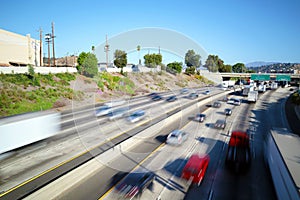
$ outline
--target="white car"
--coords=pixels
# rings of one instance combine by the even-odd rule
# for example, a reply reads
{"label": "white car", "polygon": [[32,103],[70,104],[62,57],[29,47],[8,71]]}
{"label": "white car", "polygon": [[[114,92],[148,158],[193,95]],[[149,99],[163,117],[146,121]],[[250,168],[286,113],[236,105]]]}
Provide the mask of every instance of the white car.
{"label": "white car", "polygon": [[106,115],[112,111],[112,107],[105,105],[100,107],[96,110],[95,115],[96,117],[97,115],[97,117]]}
{"label": "white car", "polygon": [[239,105],[237,106],[241,105],[241,100],[239,99],[234,99],[234,100],[233,104],[235,105]]}
{"label": "white car", "polygon": [[209,95],[210,93],[210,91],[208,90],[204,92],[205,95]]}
{"label": "white car", "polygon": [[184,132],[180,130],[175,130],[171,132],[168,136],[166,142],[168,144],[175,145],[179,145],[183,143],[185,141],[186,141],[188,136],[187,133]]}
{"label": "white car", "polygon": [[234,102],[234,100],[235,99],[231,98],[227,100],[228,105],[229,104],[233,104]]}
{"label": "white car", "polygon": [[134,112],[126,119],[132,123],[134,123],[141,120],[145,117],[145,111],[143,110],[139,110]]}

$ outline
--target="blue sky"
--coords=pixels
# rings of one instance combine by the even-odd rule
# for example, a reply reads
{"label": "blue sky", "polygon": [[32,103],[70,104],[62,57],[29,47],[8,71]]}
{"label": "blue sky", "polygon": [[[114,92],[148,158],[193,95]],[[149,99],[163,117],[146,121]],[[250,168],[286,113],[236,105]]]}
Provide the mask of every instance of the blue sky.
{"label": "blue sky", "polygon": [[[60,0],[44,1],[30,0],[24,1],[12,0],[6,1],[2,0],[1,4],[0,21],[0,28],[6,30],[25,35],[29,33],[33,38],[40,39],[37,30],[41,27],[48,34],[51,30],[51,22],[55,22],[55,32],[56,36],[55,48],[57,56],[64,56],[91,50],[92,45],[97,46],[104,42],[106,34],[111,37],[130,30],[148,27],[155,27],[173,30],[185,35],[195,41],[210,54],[218,55],[227,64],[234,64],[238,62],[248,63],[255,61],[300,62],[300,0],[248,0],[225,0],[221,1],[209,0],[204,1],[198,0],[160,0],[144,1],[88,0],[82,1]],[[43,52],[46,53],[46,45]]]}

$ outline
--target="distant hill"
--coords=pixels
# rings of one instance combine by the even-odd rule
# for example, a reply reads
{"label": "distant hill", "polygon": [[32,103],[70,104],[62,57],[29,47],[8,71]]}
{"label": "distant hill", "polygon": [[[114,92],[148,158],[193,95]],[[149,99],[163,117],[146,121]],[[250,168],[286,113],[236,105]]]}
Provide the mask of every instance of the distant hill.
{"label": "distant hill", "polygon": [[279,62],[267,62],[261,61],[257,61],[255,62],[247,63],[246,66],[248,68],[253,67],[251,68],[256,67],[258,67],[262,66],[271,65]]}

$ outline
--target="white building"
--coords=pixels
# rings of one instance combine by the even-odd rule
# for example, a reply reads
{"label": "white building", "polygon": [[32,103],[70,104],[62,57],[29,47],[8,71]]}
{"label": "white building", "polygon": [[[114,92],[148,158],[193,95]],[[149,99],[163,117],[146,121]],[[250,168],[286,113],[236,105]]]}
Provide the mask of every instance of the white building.
{"label": "white building", "polygon": [[34,66],[43,66],[43,60],[41,64],[40,61],[40,55],[44,54],[40,53],[40,41],[32,38],[31,38],[29,33],[25,36],[7,31],[2,29],[0,29],[0,66],[25,66],[28,64],[30,64]]}

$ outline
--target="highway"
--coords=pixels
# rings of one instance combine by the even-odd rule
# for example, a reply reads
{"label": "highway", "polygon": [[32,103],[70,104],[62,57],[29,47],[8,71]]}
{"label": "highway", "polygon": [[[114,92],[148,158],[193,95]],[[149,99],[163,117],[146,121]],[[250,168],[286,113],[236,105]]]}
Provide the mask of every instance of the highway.
{"label": "highway", "polygon": [[[168,112],[179,110],[187,104],[193,103],[198,100],[191,100],[184,97],[188,94],[178,95],[180,101],[170,103],[163,101],[154,102],[147,97],[139,97],[136,99],[130,99],[125,106],[130,106],[131,110],[142,109],[146,109],[148,118],[140,123],[133,124],[129,124],[126,120],[122,119],[107,123],[108,121],[106,117],[96,118],[94,114],[95,108],[66,114],[62,118],[62,125],[63,129],[59,135],[15,151],[11,152],[1,160],[1,168],[0,172],[2,181],[1,186],[2,192],[7,191],[11,188],[17,187],[31,177],[38,177],[46,171],[51,171],[67,161],[73,161],[73,158],[86,152],[91,153],[99,154],[98,149],[102,149],[100,153],[111,147],[116,143],[120,142],[125,139],[156,122],[151,120],[165,117]],[[119,141],[112,141],[113,139],[120,138],[120,136],[125,136]],[[161,95],[166,96],[173,94],[173,92],[168,92]],[[200,95],[207,88],[203,88],[199,91]],[[201,98],[207,98],[203,94]],[[215,90],[217,93],[222,91]],[[90,150],[96,148],[96,151]],[[91,159],[94,155],[90,155]]]}
{"label": "highway", "polygon": [[[221,108],[213,108],[205,106],[212,101],[212,97],[206,100],[204,104],[190,105],[189,108],[183,109],[184,105],[192,101],[182,95],[179,102],[168,103],[163,101],[146,103],[150,98],[140,98],[136,104],[132,103],[130,107],[146,109],[150,116],[143,122],[134,125],[126,123],[123,119],[108,123],[105,117],[96,119],[96,128],[89,124],[87,131],[78,131],[79,136],[73,138],[71,134],[61,135],[54,138],[49,143],[53,145],[45,144],[31,151],[19,155],[20,162],[26,158],[30,160],[30,153],[40,154],[40,158],[46,154],[42,151],[49,153],[51,148],[53,154],[62,154],[54,159],[54,166],[87,149],[92,148],[108,140],[110,148],[100,155],[91,153],[94,158],[28,196],[26,199],[42,199],[46,198],[65,199],[115,199],[114,185],[127,173],[137,168],[145,168],[155,172],[156,176],[153,186],[144,192],[141,199],[194,199],[199,196],[203,199],[276,199],[272,181],[263,161],[263,138],[270,127],[287,127],[283,106],[284,100],[289,93],[287,89],[279,88],[276,92],[270,91],[263,93],[256,104],[248,104],[243,102],[241,106],[233,106],[224,102]],[[226,149],[231,130],[244,130],[251,134],[253,158],[250,170],[245,174],[235,174],[224,168],[224,161]],[[210,155],[211,159],[207,173],[200,187],[192,185],[180,179],[181,170],[190,155],[195,152],[206,153]],[[188,139],[182,146],[176,147],[164,144],[167,133],[175,129],[181,129],[188,133]],[[226,117],[227,125],[224,131],[212,128],[214,122],[218,119],[225,119],[224,108],[233,108],[233,116]],[[128,139],[112,148],[115,144],[109,142],[121,133],[136,135],[131,131],[138,132],[137,137]],[[89,111],[81,112],[78,118],[82,123],[85,127],[89,119],[95,116]],[[169,120],[163,120],[171,110],[177,107],[181,108],[180,117]],[[191,119],[199,110],[208,116],[204,123],[195,122]],[[5,160],[8,170],[11,157]],[[52,159],[46,158],[46,163]],[[154,121],[159,117],[161,121]],[[37,159],[37,163],[44,163]],[[49,167],[48,163],[42,167]],[[206,97],[201,95],[199,99]],[[79,130],[87,130],[80,127]],[[221,92],[216,90],[215,94]]]}
{"label": "highway", "polygon": [[[178,127],[177,123],[171,124],[169,130],[154,136],[151,140],[147,137],[147,142],[144,142],[142,146],[138,145],[125,153],[111,161],[110,166],[106,167],[101,166],[99,170],[88,177],[86,182],[82,182],[58,197],[61,199],[81,199],[87,196],[91,199],[97,199],[102,197],[102,199],[114,199],[114,191],[112,186],[117,183],[118,177],[123,175],[127,170],[130,171],[136,167],[137,163],[141,163],[139,167],[146,168],[155,172],[158,178],[155,180],[151,190],[146,190],[141,199],[157,199],[155,198],[168,199],[172,198],[179,199],[194,199],[193,194],[199,197],[199,192],[204,198],[223,199],[238,199],[242,198],[249,199],[270,199],[276,199],[272,183],[263,162],[258,161],[261,157],[257,154],[262,149],[255,149],[257,145],[253,145],[254,151],[254,167],[244,176],[240,177],[227,171],[223,166],[225,145],[228,140],[227,132],[234,129],[244,130],[248,128],[254,132],[248,120],[252,118],[244,117],[252,114],[253,105],[249,106],[244,103],[240,106],[235,106],[224,104],[221,108],[217,109],[213,108],[205,109],[205,107],[200,108],[207,114],[207,121],[202,124],[192,121],[186,124],[182,129],[189,133],[189,140],[182,146],[178,148],[157,142],[157,138],[164,136],[173,129]],[[187,158],[193,152],[207,153],[213,158],[209,166],[209,170],[203,183],[199,188],[192,186],[188,191],[189,185],[179,178],[181,170]],[[224,118],[223,111],[225,107],[234,107],[232,116],[228,117],[227,121],[229,126],[223,131],[212,129],[211,126],[217,118]],[[32,195],[27,198],[34,199],[35,194],[40,198],[44,190]],[[128,168],[122,172],[115,170],[119,166],[125,166]],[[258,187],[256,177],[260,178],[261,183],[265,183],[263,187]],[[253,185],[262,190],[264,193],[256,193]],[[266,99],[270,98],[270,92],[264,95]],[[241,184],[246,187],[236,187]],[[257,140],[253,137],[253,144]],[[149,150],[152,145],[153,152]],[[147,156],[145,152],[151,152]],[[254,106],[259,106],[259,102]],[[56,185],[59,183],[52,183]]]}

